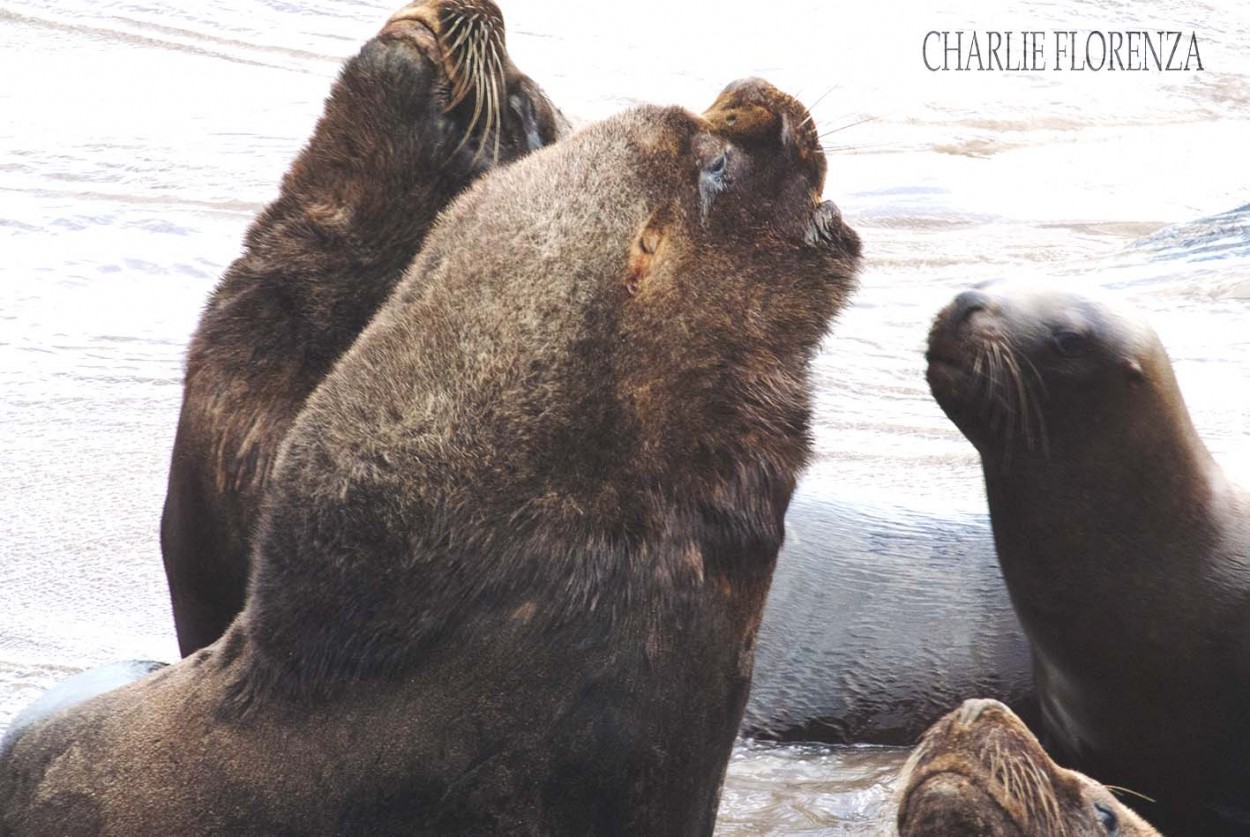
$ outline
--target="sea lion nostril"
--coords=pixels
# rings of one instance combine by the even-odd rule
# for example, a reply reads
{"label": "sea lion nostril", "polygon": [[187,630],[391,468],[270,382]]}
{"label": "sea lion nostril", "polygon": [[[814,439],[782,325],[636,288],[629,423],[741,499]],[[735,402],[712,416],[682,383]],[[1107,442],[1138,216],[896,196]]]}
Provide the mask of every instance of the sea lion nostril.
{"label": "sea lion nostril", "polygon": [[1002,704],[990,699],[971,699],[965,701],[957,711],[956,719],[963,726],[970,726],[976,723],[987,709]]}

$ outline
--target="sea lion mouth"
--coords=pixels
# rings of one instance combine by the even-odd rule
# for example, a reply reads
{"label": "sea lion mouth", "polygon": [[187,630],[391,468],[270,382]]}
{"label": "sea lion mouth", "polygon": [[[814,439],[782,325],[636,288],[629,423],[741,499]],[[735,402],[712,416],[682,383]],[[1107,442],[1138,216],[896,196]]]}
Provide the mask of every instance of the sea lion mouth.
{"label": "sea lion mouth", "polygon": [[861,253],[861,244],[858,234],[843,221],[840,211],[834,202],[828,200],[817,204],[810,218],[804,236],[804,242],[810,246],[847,253],[857,259]]}
{"label": "sea lion mouth", "polygon": [[1015,445],[1022,440],[1027,450],[1050,451],[1043,405],[1048,397],[1041,373],[1023,350],[992,320],[986,324],[981,314],[975,319],[970,315],[988,306],[979,300],[985,294],[964,292],[938,314],[931,329],[926,352],[926,378],[932,394],[946,414],[974,442],[986,432],[1002,441],[1004,461],[1008,460]]}

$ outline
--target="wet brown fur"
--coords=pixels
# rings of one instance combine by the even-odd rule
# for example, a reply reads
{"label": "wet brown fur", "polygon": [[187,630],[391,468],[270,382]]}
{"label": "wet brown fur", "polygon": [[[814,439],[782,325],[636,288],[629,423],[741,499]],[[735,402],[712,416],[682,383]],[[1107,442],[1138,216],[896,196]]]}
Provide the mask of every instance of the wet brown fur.
{"label": "wet brown fur", "polygon": [[1052,761],[1023,722],[1001,702],[974,698],[942,718],[927,731],[906,764],[900,779],[901,790],[897,820],[899,837],[1121,837],[1158,837],[1158,832],[1120,802],[1107,788],[1075,771],[1063,768]]}
{"label": "wet brown fur", "polygon": [[980,452],[997,552],[1016,613],[1031,644],[1046,744],[1060,760],[1102,781],[1131,788],[1159,801],[1127,800],[1168,835],[1246,834],[1250,829],[1245,790],[1250,781],[1250,492],[1228,480],[1193,428],[1167,355],[1156,334],[1141,320],[1106,303],[1057,291],[1034,290],[996,285],[962,294],[938,316],[929,340],[929,383],[941,407]]}
{"label": "wet brown fur", "polygon": [[[395,294],[309,400],[282,447],[256,542],[257,567],[247,608],[221,641],[166,671],[85,704],[26,733],[0,772],[0,808],[11,833],[33,834],[49,822],[73,822],[81,833],[339,833],[711,834],[721,781],[748,692],[755,635],[782,535],[786,505],[809,448],[809,360],[854,285],[859,241],[821,194],[825,168],[801,105],[761,81],[733,84],[703,118],[676,108],[644,107],[620,115],[483,179],[452,205]],[[727,117],[745,103],[774,111],[771,127],[741,133]]]}
{"label": "wet brown fur", "polygon": [[367,323],[409,265],[438,213],[480,174],[556,139],[564,123],[538,87],[511,64],[503,45],[503,21],[491,0],[425,0],[402,9],[347,63],[336,82],[312,138],[285,175],[279,197],[257,218],[246,235],[243,255],[231,265],[210,300],[188,350],[185,388],[160,535],[180,646],[184,656],[216,640],[243,606],[249,553],[263,491],[282,439],[308,396]]}

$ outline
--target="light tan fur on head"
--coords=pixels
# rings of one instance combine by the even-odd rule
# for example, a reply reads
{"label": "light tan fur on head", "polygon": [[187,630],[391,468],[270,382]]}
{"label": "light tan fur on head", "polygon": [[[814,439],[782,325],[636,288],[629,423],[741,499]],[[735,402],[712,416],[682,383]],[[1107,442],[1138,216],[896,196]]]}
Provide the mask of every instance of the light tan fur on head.
{"label": "light tan fur on head", "polygon": [[1114,797],[1107,788],[1082,774],[1056,765],[1020,719],[1006,706],[992,699],[971,699],[938,721],[927,731],[903,769],[897,823],[901,837],[1069,837],[1158,837],[1158,832]]}

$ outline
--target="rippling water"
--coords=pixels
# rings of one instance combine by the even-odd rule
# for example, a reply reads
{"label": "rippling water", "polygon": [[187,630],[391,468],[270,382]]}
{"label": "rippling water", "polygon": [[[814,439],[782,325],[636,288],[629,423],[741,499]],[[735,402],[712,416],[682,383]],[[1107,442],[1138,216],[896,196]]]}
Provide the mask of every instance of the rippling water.
{"label": "rippling water", "polygon": [[[593,120],[637,101],[676,102],[701,111],[730,79],[759,74],[811,102],[832,153],[828,191],[865,238],[868,259],[859,296],[838,324],[819,361],[818,469],[856,493],[901,502],[979,511],[984,504],[976,455],[935,407],[923,381],[922,345],[932,314],[959,288],[988,277],[1026,277],[1111,288],[1146,310],[1170,351],[1197,424],[1216,454],[1228,461],[1246,458],[1250,392],[1250,237],[1244,220],[1209,241],[1198,228],[1156,231],[1250,202],[1250,52],[1250,6],[1188,0],[1006,3],[973,0],[941,13],[920,2],[857,4],[851,12],[818,2],[597,4],[502,0],[513,58],[572,116]],[[81,667],[120,658],[177,656],[156,537],[179,398],[182,352],[207,293],[237,251],[243,231],[308,135],[337,66],[394,10],[389,2],[211,0],[178,8],[140,2],[5,0],[0,15],[0,285],[0,725],[49,682]],[[730,767],[720,826],[723,833],[877,834],[903,752],[878,748],[769,747],[743,744]],[[1197,32],[1206,69],[1203,73],[929,73],[920,58],[927,30],[1010,29],[1171,29]]]}

